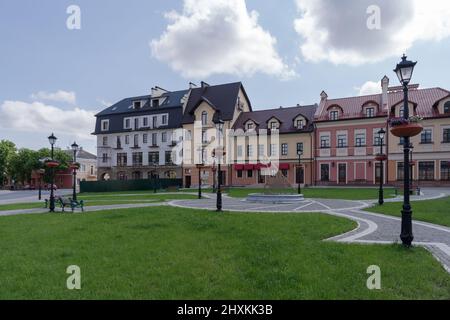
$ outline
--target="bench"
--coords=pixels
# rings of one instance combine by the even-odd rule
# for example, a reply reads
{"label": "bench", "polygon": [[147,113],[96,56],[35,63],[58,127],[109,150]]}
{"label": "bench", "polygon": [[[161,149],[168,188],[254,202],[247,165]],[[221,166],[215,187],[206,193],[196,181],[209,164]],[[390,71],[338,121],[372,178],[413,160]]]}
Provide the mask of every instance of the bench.
{"label": "bench", "polygon": [[169,186],[166,191],[169,192],[177,192],[179,191],[179,187],[177,186]]}
{"label": "bench", "polygon": [[72,198],[67,198],[59,197],[57,200],[61,207],[63,212],[65,212],[65,207],[70,207],[73,213],[76,208],[80,208],[83,213],[84,211],[84,202],[83,200],[77,201],[70,199]]}

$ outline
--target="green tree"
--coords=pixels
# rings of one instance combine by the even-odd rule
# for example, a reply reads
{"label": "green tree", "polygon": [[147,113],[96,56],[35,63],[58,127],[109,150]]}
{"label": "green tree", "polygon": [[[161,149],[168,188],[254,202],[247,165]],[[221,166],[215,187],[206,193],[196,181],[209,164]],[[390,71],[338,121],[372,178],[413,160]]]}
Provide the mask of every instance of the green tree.
{"label": "green tree", "polygon": [[17,183],[25,184],[31,179],[32,171],[40,168],[41,165],[39,161],[38,152],[25,148],[23,148],[18,150],[10,159],[8,167],[8,171],[12,179]]}
{"label": "green tree", "polygon": [[9,162],[11,158],[15,153],[16,151],[16,147],[14,143],[10,141],[6,140],[1,140],[0,143],[0,186],[3,186],[6,178],[8,177],[8,170]]}

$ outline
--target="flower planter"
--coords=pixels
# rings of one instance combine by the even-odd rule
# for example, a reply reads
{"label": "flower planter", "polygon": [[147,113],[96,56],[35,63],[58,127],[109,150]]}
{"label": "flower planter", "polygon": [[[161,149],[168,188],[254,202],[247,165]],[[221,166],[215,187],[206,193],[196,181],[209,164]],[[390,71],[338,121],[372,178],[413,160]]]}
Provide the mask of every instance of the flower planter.
{"label": "flower planter", "polygon": [[45,163],[46,166],[50,168],[54,168],[59,166],[59,162],[57,161],[49,161]]}
{"label": "flower planter", "polygon": [[407,123],[409,124],[405,124],[397,125],[391,128],[391,132],[394,136],[399,137],[411,137],[416,136],[422,132],[423,128],[420,124],[416,123]]}
{"label": "flower planter", "polygon": [[78,170],[80,166],[79,163],[73,163],[69,165],[69,168],[73,170]]}
{"label": "flower planter", "polygon": [[375,158],[376,161],[386,161],[387,159],[387,155],[383,154],[377,154]]}

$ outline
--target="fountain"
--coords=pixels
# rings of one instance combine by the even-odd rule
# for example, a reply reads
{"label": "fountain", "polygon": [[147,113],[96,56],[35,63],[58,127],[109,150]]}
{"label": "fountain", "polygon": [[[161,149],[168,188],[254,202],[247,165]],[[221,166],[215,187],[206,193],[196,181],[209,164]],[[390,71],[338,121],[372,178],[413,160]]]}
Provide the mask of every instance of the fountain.
{"label": "fountain", "polygon": [[256,193],[247,195],[246,201],[251,202],[265,203],[278,204],[286,204],[299,203],[305,200],[303,194],[291,194],[283,193],[286,189],[291,188],[291,186],[286,177],[278,170],[274,176],[270,174],[266,175],[265,184],[263,193]]}

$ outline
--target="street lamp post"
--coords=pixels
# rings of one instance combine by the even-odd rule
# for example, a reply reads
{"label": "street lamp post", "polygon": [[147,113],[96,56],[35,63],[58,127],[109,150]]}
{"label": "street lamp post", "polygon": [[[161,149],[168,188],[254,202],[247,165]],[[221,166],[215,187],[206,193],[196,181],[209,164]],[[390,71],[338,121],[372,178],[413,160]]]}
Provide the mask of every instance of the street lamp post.
{"label": "street lamp post", "polygon": [[72,199],[75,201],[77,201],[76,184],[77,181],[76,180],[77,171],[76,164],[76,153],[78,152],[79,148],[78,143],[77,145],[75,141],[71,146],[71,147],[73,151],[73,194]]}
{"label": "street lamp post", "polygon": [[204,164],[203,153],[204,153],[202,148],[200,158],[201,159],[201,163],[199,164],[197,164],[198,172],[198,199],[201,199],[202,197],[202,187],[201,174],[201,170]]}
{"label": "street lamp post", "polygon": [[300,176],[301,168],[301,158],[303,154],[303,149],[302,151],[299,147],[297,151],[298,159],[298,172],[297,176],[298,182],[298,194],[301,194],[301,174]]}
{"label": "street lamp post", "polygon": [[[50,197],[49,210],[50,212],[54,212],[55,211],[55,207],[54,188],[54,167],[52,167],[51,170],[51,178]],[[52,132],[51,136],[48,137],[49,142],[51,146],[51,160],[54,161],[54,143],[55,145],[57,139]]]}
{"label": "street lamp post", "polygon": [[219,139],[219,146],[218,151],[220,152],[216,152],[217,159],[218,165],[218,174],[217,193],[216,208],[218,213],[222,211],[222,201],[221,184],[222,180],[221,163],[221,158],[222,160],[224,153],[222,148],[221,150],[222,142],[222,134],[224,125],[224,121],[219,118],[215,123],[217,131],[217,135]]}
{"label": "street lamp post", "polygon": [[[404,137],[404,142],[403,146],[404,150],[404,194],[401,224],[401,233],[400,237],[404,246],[410,247],[414,238],[412,228],[412,210],[410,202],[410,161],[409,157],[410,145],[410,137]],[[416,62],[408,61],[406,56],[403,54],[402,60],[396,67],[394,71],[397,75],[400,82],[403,86],[404,97],[403,116],[405,120],[409,120],[408,86],[411,80]]]}
{"label": "street lamp post", "polygon": [[380,140],[380,177],[379,196],[379,205],[383,205],[384,203],[384,194],[383,190],[384,174],[383,154],[383,149],[384,139],[386,132],[383,128],[382,129],[378,131],[378,133]]}

